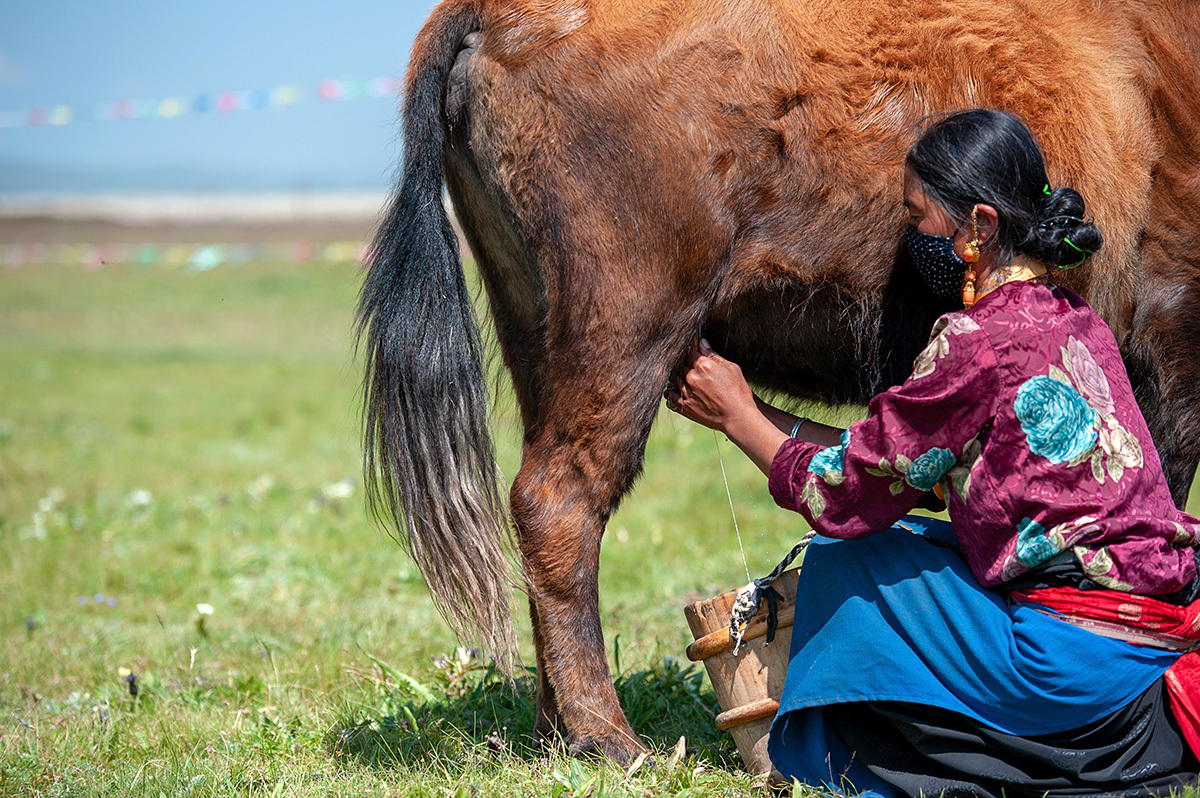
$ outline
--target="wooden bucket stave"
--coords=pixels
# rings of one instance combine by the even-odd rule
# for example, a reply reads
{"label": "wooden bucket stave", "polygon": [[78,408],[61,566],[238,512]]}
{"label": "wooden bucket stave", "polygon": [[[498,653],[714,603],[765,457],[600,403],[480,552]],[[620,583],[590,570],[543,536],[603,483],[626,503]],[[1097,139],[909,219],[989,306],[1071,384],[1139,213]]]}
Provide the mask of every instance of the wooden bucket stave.
{"label": "wooden bucket stave", "polygon": [[687,647],[687,655],[690,660],[704,663],[722,711],[716,718],[716,727],[730,731],[748,771],[756,775],[770,775],[774,781],[782,778],[772,767],[767,751],[767,740],[771,723],[778,709],[789,660],[798,568],[782,573],[773,585],[782,598],[778,605],[778,625],[773,643],[766,645],[767,611],[765,605],[748,625],[738,657],[733,656],[734,643],[728,631],[729,621],[737,590],[729,591],[708,600],[699,601],[685,607],[685,615],[696,641]]}

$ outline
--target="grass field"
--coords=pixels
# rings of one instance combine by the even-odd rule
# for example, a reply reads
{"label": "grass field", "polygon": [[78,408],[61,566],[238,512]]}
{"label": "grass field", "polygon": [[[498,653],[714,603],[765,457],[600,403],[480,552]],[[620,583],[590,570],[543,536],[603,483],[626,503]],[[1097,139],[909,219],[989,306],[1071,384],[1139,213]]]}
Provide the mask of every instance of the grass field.
{"label": "grass field", "polygon": [[[412,794],[748,794],[755,784],[739,772],[729,738],[710,729],[715,703],[699,669],[685,667],[683,605],[745,581],[712,435],[675,418],[658,423],[644,478],[610,526],[603,550],[602,603],[609,650],[634,727],[665,751],[686,735],[688,755],[678,768],[625,776],[610,766],[541,755],[531,750],[532,692],[527,680],[513,691],[474,661],[460,658],[408,558],[365,517],[359,472],[357,381],[349,331],[359,273],[350,264],[256,264],[199,274],[116,265],[91,274],[61,265],[0,271],[0,656],[0,793],[53,795]],[[799,519],[776,510],[754,468],[722,444],[751,570],[768,570],[802,531]],[[499,397],[496,424],[503,473],[515,474],[518,457],[512,402]],[[527,656],[532,659],[523,607],[516,612]]]}
{"label": "grass field", "polygon": [[[349,264],[254,264],[199,274],[116,265],[88,274],[77,267],[38,266],[0,272],[0,768],[0,794],[193,796],[224,795],[681,795],[758,795],[760,785],[740,772],[730,741],[710,727],[716,704],[699,669],[686,666],[684,604],[743,583],[745,572],[730,517],[713,435],[676,419],[659,419],[649,448],[644,478],[609,526],[602,558],[602,609],[610,658],[633,726],[662,751],[659,767],[626,774],[609,764],[541,754],[532,748],[532,691],[528,678],[512,688],[454,642],[432,608],[417,570],[364,515],[356,395],[360,372],[351,352],[350,327],[359,273]],[[802,520],[775,508],[758,473],[727,444],[721,444],[751,572],[765,573],[804,531]],[[497,401],[496,427],[502,470],[514,475],[518,456],[514,409],[502,394]],[[528,625],[518,607],[518,626],[530,661]],[[680,761],[670,753],[680,735],[688,739]]]}

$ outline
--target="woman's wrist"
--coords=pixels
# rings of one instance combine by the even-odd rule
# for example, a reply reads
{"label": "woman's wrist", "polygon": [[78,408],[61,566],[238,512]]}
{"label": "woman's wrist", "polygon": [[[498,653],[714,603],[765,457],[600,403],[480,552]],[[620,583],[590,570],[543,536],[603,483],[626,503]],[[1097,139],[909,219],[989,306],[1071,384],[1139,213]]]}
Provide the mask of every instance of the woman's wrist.
{"label": "woman's wrist", "polygon": [[758,409],[778,430],[789,435],[799,417],[775,407],[765,402],[755,395],[755,401]]}
{"label": "woman's wrist", "polygon": [[778,425],[759,409],[755,408],[752,412],[740,414],[730,419],[723,430],[726,436],[746,454],[765,474],[769,474],[771,464],[779,448],[788,438],[787,433],[781,430]]}

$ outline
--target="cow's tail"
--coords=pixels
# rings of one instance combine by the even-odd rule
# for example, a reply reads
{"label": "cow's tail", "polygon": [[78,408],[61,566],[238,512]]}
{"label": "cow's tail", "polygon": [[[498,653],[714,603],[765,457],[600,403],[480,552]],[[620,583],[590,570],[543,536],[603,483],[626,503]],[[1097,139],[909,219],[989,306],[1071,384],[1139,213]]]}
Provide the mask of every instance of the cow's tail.
{"label": "cow's tail", "polygon": [[365,357],[363,422],[365,479],[369,507],[415,559],[440,611],[461,639],[474,639],[506,665],[516,662],[510,603],[514,581],[510,559],[511,536],[489,429],[488,399],[480,338],[454,232],[443,204],[443,96],[448,77],[464,37],[481,26],[472,2],[448,2],[440,4],[417,38],[407,76],[403,110],[403,171],[400,184],[376,233],[358,308],[357,336]]}

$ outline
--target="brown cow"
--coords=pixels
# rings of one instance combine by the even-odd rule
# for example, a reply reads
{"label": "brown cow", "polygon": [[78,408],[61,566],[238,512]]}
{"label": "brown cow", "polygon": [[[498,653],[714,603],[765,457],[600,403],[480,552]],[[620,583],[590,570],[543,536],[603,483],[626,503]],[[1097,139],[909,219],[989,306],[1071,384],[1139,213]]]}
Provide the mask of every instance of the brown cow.
{"label": "brown cow", "polygon": [[1200,457],[1200,201],[1200,6],[1191,0],[642,0],[444,0],[417,38],[406,84],[404,178],[379,233],[359,312],[367,359],[365,434],[372,502],[411,549],[449,622],[499,652],[512,652],[504,513],[488,432],[481,350],[453,234],[440,200],[444,179],[483,276],[504,360],[512,374],[525,428],[522,464],[509,498],[527,579],[539,675],[538,732],[561,732],[573,750],[599,749],[622,762],[641,747],[612,689],[598,613],[598,554],[605,523],[637,476],[660,392],[698,331],[762,386],[831,402],[859,403],[906,376],[937,312],[902,250],[901,162],[924,116],[978,105],[1020,113],[1042,138],[1053,180],[1080,189],[1107,242],[1088,266],[1055,277],[1085,295],[1115,330],[1180,505]]}

